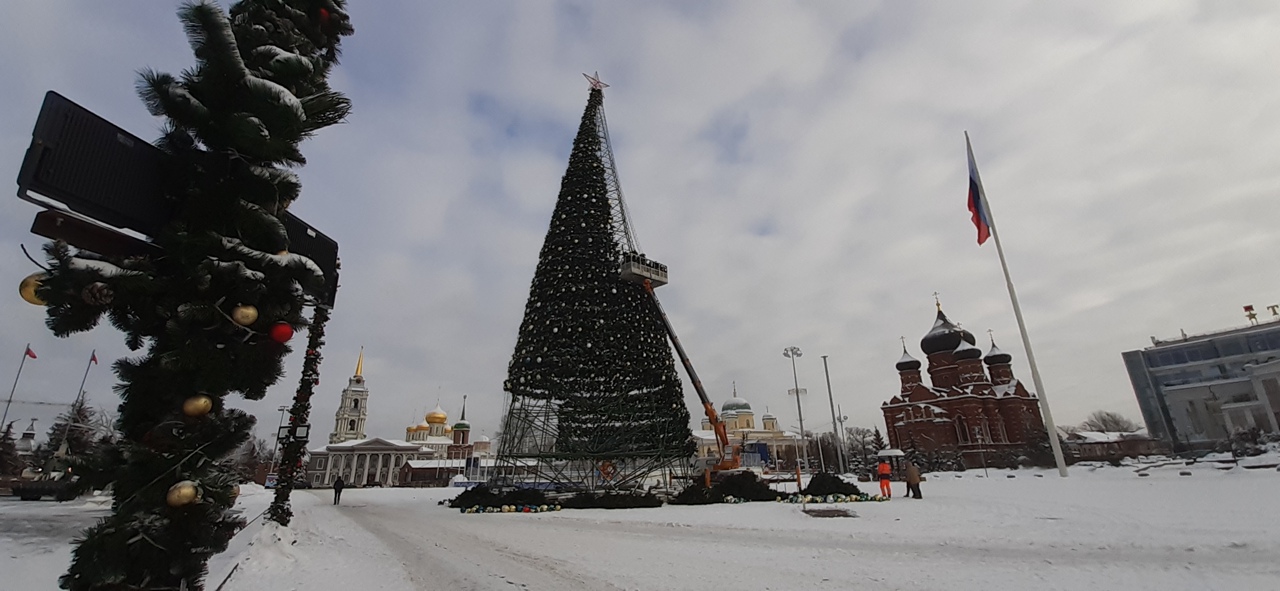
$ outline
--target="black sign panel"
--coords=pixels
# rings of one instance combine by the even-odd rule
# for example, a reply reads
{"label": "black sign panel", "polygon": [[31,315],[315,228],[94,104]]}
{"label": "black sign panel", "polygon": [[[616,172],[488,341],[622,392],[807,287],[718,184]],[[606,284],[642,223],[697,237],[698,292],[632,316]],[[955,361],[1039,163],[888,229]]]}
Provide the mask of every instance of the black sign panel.
{"label": "black sign panel", "polygon": [[[96,222],[134,231],[146,236],[155,236],[173,216],[176,204],[163,193],[162,166],[165,155],[161,150],[53,91],[48,91],[45,96],[17,181],[19,197],[47,208],[58,210],[58,205]],[[281,216],[290,241],[289,251],[312,259],[326,275],[326,285],[321,300],[331,305],[337,288],[338,246],[336,242],[290,213]],[[78,243],[70,236],[57,236],[83,248],[94,250],[93,246]]]}

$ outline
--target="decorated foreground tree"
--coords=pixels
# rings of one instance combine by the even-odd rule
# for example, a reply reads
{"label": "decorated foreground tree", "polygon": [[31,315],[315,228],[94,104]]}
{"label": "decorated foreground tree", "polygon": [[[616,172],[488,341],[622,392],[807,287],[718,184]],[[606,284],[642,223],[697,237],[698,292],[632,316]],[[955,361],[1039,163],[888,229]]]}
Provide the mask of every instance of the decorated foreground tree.
{"label": "decorated foreground tree", "polygon": [[[166,194],[175,202],[175,217],[154,239],[157,254],[114,260],[56,242],[46,246],[51,268],[36,293],[48,305],[48,325],[58,337],[92,329],[105,316],[142,355],[114,362],[121,402],[117,424],[121,439],[101,456],[99,470],[112,474],[113,513],[85,532],[59,585],[72,590],[202,589],[209,557],[223,550],[245,520],[228,512],[239,492],[233,463],[225,460],[248,439],[255,419],[226,405],[228,395],[260,400],[281,375],[292,331],[307,325],[302,313],[325,278],[315,263],[291,252],[280,217],[299,195],[300,182],[290,169],[305,163],[297,145],[319,129],[342,121],[349,110],[349,100],[328,88],[326,77],[337,57],[341,37],[353,33],[342,0],[245,0],[232,5],[229,15],[214,3],[184,3],[178,12],[197,63],[177,76],[147,70],[140,75],[138,91],[152,115],[165,118],[164,134],[156,144],[169,155],[165,165]],[[319,358],[308,353],[309,371]]]}
{"label": "decorated foreground tree", "polygon": [[690,416],[659,312],[640,285],[619,279],[623,247],[618,238],[618,215],[622,215],[602,111],[602,85],[593,85],[539,258],[504,388],[513,395],[501,439],[500,460],[537,460],[541,478],[593,489],[609,488],[675,464],[686,465],[694,452],[689,425]]}

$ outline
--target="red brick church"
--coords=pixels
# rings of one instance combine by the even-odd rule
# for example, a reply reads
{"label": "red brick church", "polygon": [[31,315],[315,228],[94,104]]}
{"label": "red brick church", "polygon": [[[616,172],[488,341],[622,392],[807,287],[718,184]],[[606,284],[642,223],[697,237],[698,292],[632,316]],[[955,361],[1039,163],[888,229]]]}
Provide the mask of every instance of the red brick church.
{"label": "red brick church", "polygon": [[1011,356],[992,344],[986,356],[975,345],[974,335],[951,322],[939,306],[933,328],[921,339],[920,346],[927,359],[931,385],[923,382],[920,362],[908,353],[904,344],[902,357],[896,365],[901,381],[901,392],[882,405],[890,446],[900,449],[914,449],[922,452],[945,451],[959,452],[966,467],[979,467],[983,460],[1004,456],[1038,442],[1044,431],[1037,397],[1012,375]]}

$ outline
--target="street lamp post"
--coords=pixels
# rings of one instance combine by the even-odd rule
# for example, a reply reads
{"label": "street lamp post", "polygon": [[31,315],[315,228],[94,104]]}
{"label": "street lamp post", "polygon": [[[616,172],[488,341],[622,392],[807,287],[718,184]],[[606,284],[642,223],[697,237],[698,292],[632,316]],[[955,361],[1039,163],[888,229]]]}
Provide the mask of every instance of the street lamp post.
{"label": "street lamp post", "polygon": [[832,391],[827,361],[827,355],[822,355],[824,370],[828,392],[832,422],[834,441],[836,449],[836,459],[837,469],[843,472],[844,468],[842,437],[838,427],[838,422]]}
{"label": "street lamp post", "polygon": [[796,370],[795,359],[803,356],[801,351],[798,347],[790,346],[783,350],[783,356],[789,358],[793,367],[793,374],[794,392],[796,397],[800,431],[800,440],[805,468],[807,471],[809,462],[808,458],[807,441],[804,427],[803,414],[800,398],[801,392],[798,385],[798,376]]}

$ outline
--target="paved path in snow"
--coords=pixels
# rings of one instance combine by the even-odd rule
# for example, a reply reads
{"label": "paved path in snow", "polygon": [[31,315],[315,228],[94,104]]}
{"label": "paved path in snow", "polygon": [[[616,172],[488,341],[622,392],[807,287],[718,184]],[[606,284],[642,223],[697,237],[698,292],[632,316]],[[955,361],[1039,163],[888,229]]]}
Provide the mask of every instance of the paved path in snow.
{"label": "paved path in snow", "polygon": [[1062,589],[1269,590],[1280,589],[1280,524],[1266,505],[1280,487],[1280,477],[1188,479],[1159,483],[1128,476],[1114,479],[969,479],[926,483],[927,499],[848,505],[861,515],[855,519],[817,519],[800,514],[798,507],[771,503],[707,507],[675,507],[627,511],[571,511],[536,515],[464,515],[434,503],[457,491],[427,490],[355,490],[344,493],[344,506],[335,510],[388,546],[417,589],[497,590],[569,590],[850,589],[854,588],[980,590]]}

